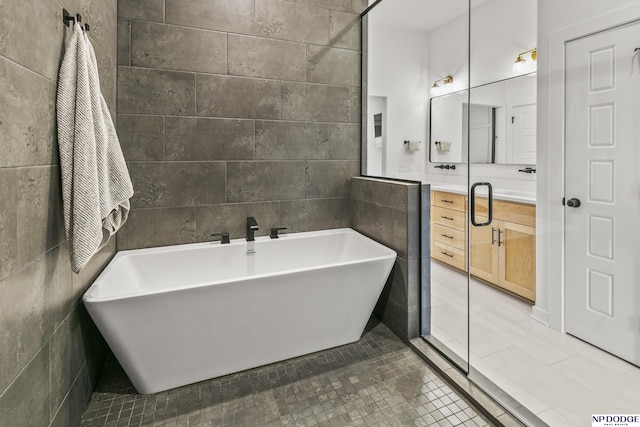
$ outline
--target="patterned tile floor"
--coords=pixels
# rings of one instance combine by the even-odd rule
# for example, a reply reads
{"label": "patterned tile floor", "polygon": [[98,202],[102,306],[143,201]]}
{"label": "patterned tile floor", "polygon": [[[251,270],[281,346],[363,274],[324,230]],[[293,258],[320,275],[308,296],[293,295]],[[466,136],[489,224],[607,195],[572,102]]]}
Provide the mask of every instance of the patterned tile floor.
{"label": "patterned tile floor", "polygon": [[119,365],[112,356],[82,418],[82,426],[154,426],[335,426],[485,426],[490,425],[473,407],[459,396],[430,369],[428,365],[381,323],[372,318],[359,342],[286,361],[151,395],[138,395]]}

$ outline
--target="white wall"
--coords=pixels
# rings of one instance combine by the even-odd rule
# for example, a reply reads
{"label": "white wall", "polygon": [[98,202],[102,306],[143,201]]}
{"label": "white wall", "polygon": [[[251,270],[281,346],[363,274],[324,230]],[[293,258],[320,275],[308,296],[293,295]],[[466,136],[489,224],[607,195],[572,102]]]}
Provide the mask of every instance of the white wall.
{"label": "white wall", "polygon": [[[537,0],[488,0],[471,10],[470,51],[471,87],[515,76],[512,67],[518,53],[536,47]],[[430,87],[437,80],[449,74],[454,77],[454,84],[449,91],[467,88],[469,84],[469,62],[467,51],[469,17],[465,13],[428,34],[429,45],[428,50],[429,78]],[[536,175],[519,173],[523,165],[486,165],[472,165],[471,172],[474,180],[490,180],[499,188],[527,191],[535,191]],[[428,164],[424,178],[428,181],[465,184],[468,167],[464,165],[457,165],[456,171],[435,169],[433,164]]]}
{"label": "white wall", "polygon": [[563,329],[563,221],[564,209],[561,203],[564,191],[564,127],[563,86],[564,42],[576,38],[623,23],[640,19],[640,0],[562,0],[538,0],[538,123],[537,127],[538,141],[537,162],[538,166],[537,243],[537,301],[534,316],[555,329]]}
{"label": "white wall", "polygon": [[[368,35],[368,96],[377,96],[386,97],[386,142],[383,155],[386,159],[386,177],[397,177],[412,174],[422,175],[427,158],[427,125],[426,121],[427,91],[427,73],[426,60],[427,38],[426,33],[387,27],[369,22]],[[404,140],[418,140],[422,142],[420,151],[410,152],[405,148]],[[367,140],[373,140],[373,135],[367,135]],[[369,114],[368,120],[372,120],[373,115]]]}

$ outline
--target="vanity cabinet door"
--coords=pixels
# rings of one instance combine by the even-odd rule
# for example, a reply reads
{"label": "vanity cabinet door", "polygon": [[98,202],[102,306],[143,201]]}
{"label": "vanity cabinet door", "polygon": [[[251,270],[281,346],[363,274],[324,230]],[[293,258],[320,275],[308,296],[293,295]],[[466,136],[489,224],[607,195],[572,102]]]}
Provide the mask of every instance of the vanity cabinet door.
{"label": "vanity cabinet door", "polygon": [[[479,227],[471,226],[470,270],[472,275],[491,283],[498,284],[499,280],[499,249],[497,243],[499,232],[499,228],[498,221],[494,221],[490,226]],[[479,221],[485,222],[488,218],[477,217]]]}
{"label": "vanity cabinet door", "polygon": [[531,301],[535,301],[535,228],[529,226],[502,221],[500,221],[501,234],[500,257],[499,286]]}

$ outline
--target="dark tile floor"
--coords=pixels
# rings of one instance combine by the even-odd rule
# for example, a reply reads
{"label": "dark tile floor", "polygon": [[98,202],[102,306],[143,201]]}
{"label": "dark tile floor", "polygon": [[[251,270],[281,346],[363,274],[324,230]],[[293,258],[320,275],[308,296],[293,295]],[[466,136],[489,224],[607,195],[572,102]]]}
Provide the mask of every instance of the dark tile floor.
{"label": "dark tile floor", "polygon": [[115,359],[111,358],[100,382],[82,419],[82,426],[333,426],[486,426],[490,424],[448,386],[409,348],[381,323],[372,318],[359,342],[294,359],[151,395],[138,395]]}

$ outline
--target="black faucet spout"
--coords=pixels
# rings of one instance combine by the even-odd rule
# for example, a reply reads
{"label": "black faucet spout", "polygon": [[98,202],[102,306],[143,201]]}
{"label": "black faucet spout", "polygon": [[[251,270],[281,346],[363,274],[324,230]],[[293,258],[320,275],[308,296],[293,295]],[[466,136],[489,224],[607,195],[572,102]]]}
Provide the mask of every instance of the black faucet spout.
{"label": "black faucet spout", "polygon": [[258,225],[254,217],[247,217],[246,226],[246,240],[249,241],[254,241],[255,239],[254,233],[259,229]]}

